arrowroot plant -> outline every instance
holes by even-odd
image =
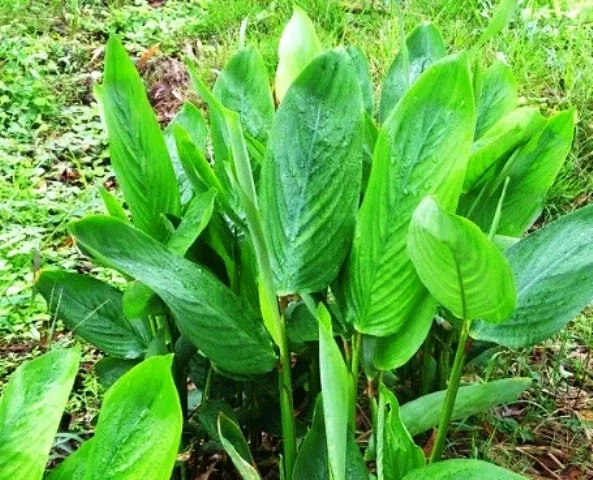
[[[383,83],[377,112],[366,57],[356,46],[324,49],[307,14],[297,7],[280,40],[274,96],[263,60],[254,48],[244,46],[233,55],[210,90],[188,58],[189,75],[209,115],[188,102],[162,133],[135,68],[116,36],[107,44],[103,84],[95,88],[109,139],[111,159],[127,208],[103,188],[101,192],[109,216],[89,216],[68,227],[79,248],[103,266],[115,269],[129,280],[123,291],[86,275],[45,270],[36,283],[53,313],[79,336],[105,352],[95,371],[108,390],[95,435],[51,474],[51,478],[187,479],[187,458],[197,451],[224,450],[243,479],[256,479],[272,470],[282,479],[337,479],[522,478],[516,474],[479,460],[441,460],[449,422],[516,399],[530,384],[524,377],[460,385],[466,356],[486,355],[492,346],[527,347],[547,338],[565,326],[593,296],[593,207],[585,207],[524,237],[541,211],[545,197],[571,148],[575,118],[573,109],[544,118],[535,107],[520,106],[511,70],[500,61],[484,68],[479,49],[506,24],[516,2],[504,1],[474,48],[450,55],[436,26],[422,23],[405,37]],[[38,479],[76,370],[76,361],[48,362],[51,375],[33,373],[26,382],[21,378],[44,360],[36,360],[15,374],[0,403],[0,437],[14,440],[0,442],[0,478],[9,478],[31,459],[18,453],[24,444],[37,466],[25,478]],[[28,405],[29,387],[53,393],[44,396],[54,416],[44,424],[27,420],[43,406],[34,399],[16,422],[14,404]],[[358,410],[369,408],[373,434],[363,446],[356,443]],[[434,444],[428,459],[413,438],[435,427]],[[262,438],[278,438],[281,455]]]

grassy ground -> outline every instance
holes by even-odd
[[[287,1],[268,2],[252,0],[194,1],[4,0],[0,7],[0,385],[19,363],[54,343],[68,344],[76,341],[47,315],[43,300],[31,292],[35,271],[43,265],[60,265],[66,268],[87,271],[93,267],[76,252],[65,233],[66,222],[101,207],[96,186],[114,184],[91,86],[101,75],[104,44],[110,31],[119,33],[128,49],[137,59],[162,123],[167,123],[187,95],[187,80],[181,59],[184,54],[192,55],[212,80],[237,45],[241,20],[248,17],[247,42],[260,48],[272,76],[275,67],[277,43],[282,26],[290,16],[291,4]],[[476,375],[493,378],[513,374],[537,378],[534,390],[519,404],[458,424],[447,453],[489,459],[537,478],[582,478],[593,473],[590,459],[593,436],[593,385],[592,370],[593,328],[586,312],[558,337],[530,351],[501,352],[486,370],[477,370]],[[577,106],[579,121],[573,150],[547,201],[545,219],[588,203],[593,189],[593,3],[558,1],[523,2],[510,27],[485,49],[487,60],[503,54],[516,74],[524,104],[536,104],[549,112],[571,105]],[[398,47],[397,25],[382,2],[306,0],[299,2],[311,15],[325,44],[356,43],[366,51],[377,86]],[[439,26],[453,51],[473,45],[491,12],[490,0],[409,0],[404,3],[406,28],[429,18]],[[96,352],[87,349],[84,373],[79,376],[69,410],[72,416],[71,430],[84,434],[92,428],[101,390],[91,372]],[[68,449],[72,438],[65,436],[56,456]],[[110,273],[94,270],[105,277]]]

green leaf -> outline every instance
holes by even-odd
[[[319,321],[319,353],[321,385],[324,397],[323,410],[327,441],[327,448],[331,475],[332,480],[345,480],[349,407],[348,401],[350,392],[349,385],[349,374],[339,349],[333,338],[331,319],[330,314],[321,302],[317,309],[317,317]]]
[[[505,252],[517,282],[517,308],[510,320],[501,325],[491,325],[481,322],[474,323],[471,334],[474,338],[498,343],[514,348],[528,347],[547,339],[562,329],[571,320],[593,299],[593,212],[593,206],[587,206],[548,225],[517,243]]]
[[[206,121],[200,109],[186,101],[178,114],[173,119],[166,128],[164,133],[167,146],[177,179],[179,185],[181,202],[184,205],[190,201],[194,192],[192,185],[184,169],[179,155],[174,132],[177,127],[180,127],[188,133],[188,138],[200,152],[205,152],[208,133]]]
[[[363,104],[364,108],[371,120],[374,114],[373,85],[368,62],[362,50],[357,45],[347,45],[346,51],[350,57],[356,70],[359,85],[362,96]]]
[[[494,12],[491,20],[486,28],[472,49],[472,52],[476,52],[489,40],[498,34],[508,24],[513,13],[517,6],[518,0],[502,0]]]
[[[122,301],[122,308],[125,316],[129,318],[146,318],[150,315],[163,315],[167,313],[167,309],[160,298],[148,287],[144,284],[137,281],[130,282],[123,294]],[[152,340],[152,334],[148,337]]]
[[[359,199],[362,170],[362,131],[363,109],[355,69],[347,53],[341,49],[320,54],[302,72],[289,89],[275,117],[260,183],[261,211],[278,294],[307,293],[322,290],[335,278],[350,246]]]
[[[540,215],[547,193],[557,176],[571,148],[574,132],[574,108],[560,113],[549,119],[541,132],[535,136],[509,160],[496,179],[487,186],[488,197],[480,203],[476,216],[476,223],[485,230],[492,222],[503,187],[504,179],[509,178],[509,182],[502,205],[501,215],[497,230],[498,234],[519,238],[535,221]]]
[[[322,48],[314,27],[310,19],[304,10],[295,5],[291,19],[286,25],[284,29],[279,43],[278,54],[279,60],[275,82],[275,90],[276,98],[281,102],[292,83],[315,56],[321,52]]]
[[[320,394],[316,399],[314,414],[311,428],[305,437],[299,449],[294,468],[293,475],[293,479],[302,479],[331,480],[329,468],[327,449],[327,441],[323,411],[323,404],[322,397]],[[366,466],[359,448],[352,434],[350,432],[347,436],[346,455],[346,479],[351,480],[369,480],[369,475]]]
[[[545,121],[537,108],[529,107],[522,107],[512,112],[501,119],[473,144],[464,182],[464,191],[470,190],[488,170],[500,160],[508,156],[520,145],[525,143],[534,135],[543,128]]]
[[[401,51],[397,54],[386,75],[382,88],[379,110],[379,118],[381,123],[385,122],[389,115],[408,89],[416,80],[422,72],[435,62],[445,56],[446,52],[445,43],[439,30],[432,23],[422,23],[415,27],[406,39],[408,62]]]
[[[401,418],[399,405],[394,395],[381,383],[379,387],[379,402],[377,426],[377,471],[379,480],[400,480],[408,471],[425,465],[425,458],[422,449],[415,444]]]
[[[0,478],[14,480],[41,480],[48,457],[77,372],[80,356],[80,349],[60,349],[52,351],[19,366],[11,376],[0,398]]]
[[[514,310],[516,301],[515,285],[511,268],[501,252],[497,248],[476,225],[464,218],[447,212],[438,205],[432,197],[426,197],[415,210],[408,233],[408,252],[419,276],[430,292],[432,296],[458,318],[466,320],[482,319],[489,322],[497,323],[508,319]]]
[[[208,271],[170,252],[163,246],[138,230],[120,221],[108,217],[93,216],[71,224],[69,228],[79,244],[101,262],[137,279],[148,286],[168,305],[183,336],[200,349],[211,360],[225,370],[240,374],[266,373],[275,367],[276,358],[271,341],[261,323],[236,295]]]
[[[128,221],[128,218],[124,209],[122,205],[117,198],[110,193],[105,187],[101,186],[99,188],[99,192],[104,204],[107,211],[110,215],[121,220]]]
[[[82,443],[78,449],[74,453],[69,455],[56,469],[52,470],[46,480],[83,480],[86,472],[90,454],[92,447],[92,439]]]
[[[140,362],[137,360],[129,360],[111,357],[104,357],[96,363],[94,367],[95,373],[101,385],[106,389],[112,386],[118,379],[132,368]]]
[[[318,341],[319,337],[318,324],[317,318],[314,316],[302,300],[290,302],[285,311],[286,327],[288,339],[295,344],[299,344],[309,342]]]
[[[223,106],[239,114],[242,127],[248,135],[265,144],[274,115],[274,104],[266,67],[260,54],[253,47],[247,47],[235,52],[218,77],[213,88],[213,93],[220,101]]]
[[[461,478],[465,480],[526,480],[526,478],[520,475],[490,463],[478,460],[458,459],[453,459],[434,463],[425,468],[413,470],[405,476],[403,480],[456,480]]]
[[[152,357],[142,362],[120,378],[106,393],[93,440],[84,480],[133,480],[141,478],[147,480],[168,480],[172,472],[180,442],[183,419],[179,400],[171,372],[173,355]]]
[[[363,151],[362,183],[362,188],[363,195],[366,190],[372,167],[373,160],[373,156],[379,132],[379,129],[371,116],[365,113],[364,118],[365,118],[364,122],[363,143],[362,147]]]
[[[165,238],[166,234],[160,218],[161,214],[178,214],[180,209],[179,189],[164,138],[155,115],[150,106],[142,80],[120,41],[116,36],[111,36],[106,48],[104,81],[103,85],[96,88],[96,95],[101,105],[104,122],[108,131],[110,155],[113,167],[131,212],[132,220],[136,226],[157,239]]]
[[[113,287],[88,275],[84,275],[55,270],[42,272],[37,281],[36,287],[46,300],[52,314],[61,319],[68,328],[89,343],[93,344],[106,353],[114,356],[131,359],[142,356],[147,346],[145,341],[133,327],[131,322],[124,316],[122,308],[122,293]],[[140,319],[133,322],[142,322]]]
[[[414,210],[422,198],[430,194],[436,195],[447,209],[454,210],[458,200],[473,134],[474,118],[471,82],[467,55],[448,57],[431,66],[407,92],[384,124],[377,141],[371,174],[357,222],[353,245],[336,293],[341,303],[345,304],[348,321],[361,333],[378,336],[386,336],[400,332],[412,317],[416,328],[419,321],[424,327],[419,330],[426,331],[434,313],[426,306],[428,292],[418,277],[406,251],[407,230]]]
[[[214,209],[214,203],[216,196],[215,190],[211,189],[204,193],[196,194],[189,203],[186,211],[179,225],[167,242],[167,248],[172,252],[183,257],[207,226],[212,216]]]
[[[514,402],[531,385],[532,380],[528,378],[509,378],[476,385],[460,386],[455,402],[451,420],[456,421],[485,411],[495,406]],[[420,434],[438,425],[446,393],[447,391],[443,390],[420,397],[401,406],[400,413],[403,422],[412,436]]]
[[[480,82],[479,92],[476,92],[477,116],[475,138],[478,139],[501,119],[516,109],[518,104],[517,83],[510,67],[501,61],[497,59],[485,72]]]
[[[231,419],[221,412],[218,417],[217,426],[218,431],[223,447],[229,455],[233,463],[244,480],[257,480],[262,478],[255,467],[253,459],[250,454],[249,447],[238,425]],[[247,451],[247,458],[244,453],[239,453]]]

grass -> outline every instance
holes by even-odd
[[[97,185],[115,186],[91,85],[101,77],[103,46],[110,32],[118,32],[130,52],[140,61],[151,99],[163,123],[171,118],[188,92],[182,65],[182,55],[194,56],[211,81],[237,46],[241,21],[247,17],[247,42],[260,49],[272,77],[277,60],[277,41],[292,9],[290,1],[237,0],[141,1],[107,0],[4,0],[0,5],[0,251],[0,387],[17,365],[53,344],[70,344],[77,341],[47,314],[43,300],[31,292],[35,273],[41,266],[58,265],[71,270],[88,271],[118,281],[112,273],[96,268],[78,254],[65,233],[66,222],[87,212],[102,210]],[[500,351],[489,364],[472,372],[484,379],[523,374],[536,379],[535,387],[518,405],[502,408],[457,424],[447,454],[488,458],[519,471],[550,478],[567,474],[579,479],[591,473],[590,444],[593,433],[592,369],[593,332],[590,312],[579,317],[561,335],[530,351]],[[485,61],[502,55],[514,69],[524,104],[537,104],[548,114],[574,104],[579,117],[574,148],[548,198],[544,213],[545,221],[590,201],[593,185],[593,2],[531,1],[521,2],[521,10],[508,28],[485,48]],[[324,45],[356,43],[367,53],[377,88],[399,45],[397,22],[383,2],[304,0],[299,2],[312,16]],[[403,3],[407,31],[420,21],[431,20],[441,28],[447,44],[456,50],[472,46],[492,12],[491,0],[410,0]],[[86,435],[94,423],[101,391],[91,369],[99,354],[87,346],[84,365],[68,409],[71,415],[70,430]],[[77,439],[65,436],[55,451],[58,456],[66,453]]]

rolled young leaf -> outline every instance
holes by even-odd
[[[460,319],[469,320],[482,319],[489,322],[498,323],[508,319],[514,310],[516,299],[515,285],[511,269],[504,256],[476,225],[464,218],[447,212],[438,205],[432,197],[427,197],[420,204],[415,211],[411,221],[408,236],[408,252],[419,276],[433,297]]]
[[[349,403],[349,374],[341,353],[333,337],[330,314],[321,302],[317,309],[317,316],[319,323],[319,350],[321,386],[324,397],[323,410],[326,433],[330,475],[333,480],[345,480],[348,427]]]
[[[379,122],[384,122],[407,90],[415,81],[431,64],[445,56],[446,52],[445,43],[439,30],[432,23],[422,23],[415,27],[406,40],[408,57],[407,62],[401,50],[396,56],[388,71],[383,83],[379,111]]]
[[[88,458],[84,480],[169,480],[172,472],[180,442],[183,419],[179,400],[171,372],[173,355],[151,357],[133,368],[119,379],[106,393]]]
[[[99,186],[99,193],[103,201],[105,207],[110,216],[126,221],[128,220],[126,213],[122,205],[118,199],[113,195],[103,186]]]
[[[218,434],[223,446],[227,452],[241,476],[243,480],[257,480],[261,478],[255,466],[249,450],[249,447],[238,425],[231,419],[221,412],[218,414],[217,426]]]
[[[179,187],[166,145],[156,117],[149,103],[143,83],[134,65],[117,36],[111,36],[106,48],[104,82],[102,86],[97,86],[95,92],[101,106],[103,119],[107,129],[112,164],[131,212],[132,220],[137,227],[159,240],[165,238],[166,232],[160,218],[161,214],[178,214],[180,209]]]
[[[125,317],[122,308],[122,292],[104,282],[86,275],[54,270],[55,271],[43,271],[37,280],[36,287],[46,300],[53,315],[62,320],[69,329],[86,341],[96,346],[107,354],[127,359],[139,358],[146,351],[148,339],[141,336],[134,328],[132,322],[143,322],[139,319],[131,322]]]
[[[514,402],[531,385],[532,380],[528,378],[509,378],[481,384],[461,386],[458,391],[451,419],[453,421],[483,412],[495,406]],[[403,422],[412,436],[422,433],[438,425],[446,392],[443,390],[420,397],[401,406],[400,413]]]
[[[593,299],[593,210],[593,206],[587,206],[548,225],[510,247],[505,253],[514,274],[517,284],[517,308],[511,319],[499,326],[480,322],[473,323],[471,334],[473,338],[494,342],[513,348],[527,347],[547,339],[562,329],[571,320]]]
[[[295,5],[292,16],[284,29],[279,43],[278,54],[279,60],[275,82],[275,94],[279,102],[282,101],[288,89],[301,72],[315,56],[321,52],[322,48],[314,27],[310,19],[304,10]]]
[[[484,73],[481,77],[479,91],[476,92],[477,118],[476,123],[475,139],[478,139],[502,118],[517,108],[518,103],[517,82],[509,66],[500,60],[496,60]]]
[[[490,463],[478,460],[455,459],[434,463],[425,468],[417,469],[409,472],[402,480],[451,480],[461,478],[465,480],[526,480],[526,478],[520,475]]]
[[[322,290],[335,278],[350,246],[359,199],[362,173],[362,133],[363,107],[355,69],[351,59],[344,50],[335,50],[318,55],[298,77],[287,92],[274,120],[260,182],[260,207],[278,294],[307,293]]]
[[[80,349],[57,349],[19,366],[10,378],[0,398],[0,478],[14,480],[41,480],[48,457],[77,372],[80,356]]]
[[[459,197],[473,135],[474,121],[474,106],[468,60],[465,55],[445,58],[427,69],[405,95],[384,124],[377,140],[371,174],[357,222],[354,241],[336,292],[337,297],[344,305],[348,320],[362,333],[377,336],[393,335],[403,329],[409,320],[427,326],[431,321],[433,312],[425,304],[429,295],[416,273],[406,250],[407,229],[414,210],[425,195],[435,194],[447,209],[454,210]],[[417,331],[427,333],[427,328],[421,328]]]
[[[250,310],[243,305],[243,301],[213,275],[204,269],[168,251],[165,247],[140,231],[118,220],[101,216],[95,216],[70,224],[69,230],[83,248],[99,261],[137,279],[149,287],[168,305],[183,336],[200,349],[211,360],[225,370],[240,374],[266,373],[274,368],[276,359],[271,340],[265,331],[261,322]]]

